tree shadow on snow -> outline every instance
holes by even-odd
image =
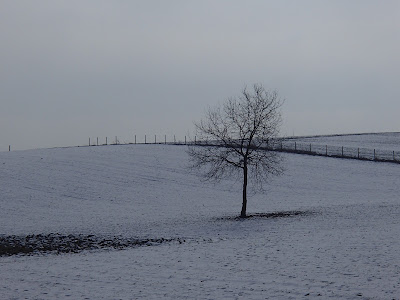
[[[241,221],[251,219],[265,219],[284,218],[302,216],[309,216],[314,215],[317,213],[314,211],[278,211],[280,212],[262,213],[251,213],[246,216],[247,217],[235,216],[229,216],[218,218],[220,220],[226,220]]]

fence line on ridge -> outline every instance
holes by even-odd
[[[264,146],[263,149],[267,151],[273,151],[308,155],[350,159],[364,160],[382,162],[400,163],[400,151],[396,151],[377,149],[373,149],[361,147],[354,147],[336,146],[290,141],[283,139],[278,139]],[[205,143],[198,140],[197,145],[210,146],[212,145],[219,146],[215,143]]]
[[[272,146],[270,150],[294,153],[311,155],[318,156],[322,156],[340,158],[374,161],[387,162],[400,163],[400,151],[395,151],[379,149],[374,149],[362,147],[356,147],[338,146],[296,142],[290,141],[281,141],[281,144],[276,145]]]
[[[274,151],[309,155],[330,157],[363,160],[385,162],[400,163],[400,151],[396,151],[358,147],[337,146],[293,141],[293,139],[276,139],[262,148],[267,151]],[[221,146],[214,142],[198,140],[195,136],[194,139],[188,139],[186,135],[183,139],[177,139],[176,134],[167,139],[167,135],[161,136],[154,135],[152,139],[152,136],[143,135],[140,140],[137,135],[134,135],[134,142],[121,142],[116,135],[115,140],[108,144],[108,137],[105,138],[105,144],[99,144],[99,138],[94,139],[96,143],[91,143],[91,139],[89,137],[89,146],[110,145],[143,144],[159,144],[182,145],[188,145],[193,144],[201,146]]]

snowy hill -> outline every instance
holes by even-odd
[[[248,206],[249,213],[267,213],[299,211],[305,214],[279,218],[255,218],[239,221],[231,218],[239,214],[241,203],[240,185],[230,180],[217,185],[203,183],[186,169],[187,157],[184,146],[160,145],[122,145],[112,146],[46,149],[0,153],[0,232],[1,236],[56,233],[65,234],[82,234],[109,237],[170,239],[179,238],[186,242],[116,250],[83,251],[77,254],[18,256],[0,257],[0,299],[26,298],[31,299],[157,299],[161,298],[180,299],[262,299],[266,298],[295,299],[301,298],[368,299],[391,299],[400,297],[400,240],[400,202],[399,198],[400,166],[392,164],[284,154],[286,171],[284,175],[271,181],[266,192],[250,196]]]

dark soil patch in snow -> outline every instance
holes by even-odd
[[[315,212],[311,211],[283,211],[281,212],[263,213],[259,213],[249,214],[244,218],[239,216],[229,217],[224,217],[220,219],[225,220],[243,220],[255,218],[269,218],[267,219],[274,218],[284,218],[298,216],[307,216],[315,214]]]
[[[130,247],[148,246],[161,244],[165,242],[170,242],[175,241],[181,243],[185,241],[184,239],[175,238],[169,239],[159,238],[161,239],[130,239],[118,237],[106,238],[102,238],[91,235],[64,235],[56,233],[52,233],[50,234],[36,234],[24,236],[17,236],[13,235],[9,236],[0,236],[0,256],[8,256],[22,254],[57,253],[77,253],[85,250],[106,249],[122,249]]]

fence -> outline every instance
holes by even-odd
[[[167,135],[160,136],[154,135],[153,136],[143,135],[140,136],[134,135],[132,141],[128,141],[124,140],[122,141],[116,136],[112,140],[107,137],[103,139],[99,139],[99,137],[93,138],[88,138],[88,146],[94,146],[117,145],[140,144],[174,144],[185,145],[191,143],[196,143],[196,136],[193,141],[184,135],[184,139],[178,138],[174,135],[167,138]]]
[[[317,156],[323,156],[341,158],[365,160],[374,161],[389,162],[400,163],[400,151],[394,151],[377,149],[361,148],[338,146],[314,144],[312,143],[301,143],[290,141],[281,140],[280,142],[276,143],[272,146],[267,148],[270,150],[294,153],[305,154]]]
[[[322,156],[340,158],[364,160],[384,162],[400,163],[400,151],[393,151],[377,149],[361,148],[339,146],[325,145],[310,143],[303,143],[291,140],[279,139],[271,142],[263,147],[263,150],[311,155],[316,156]],[[139,137],[134,134],[134,140],[131,142],[120,142],[117,136],[110,143],[110,145],[129,144],[162,144],[185,145],[192,144],[206,146],[219,146],[219,142],[202,141],[196,140],[195,136],[193,140],[185,136],[183,139],[178,139],[175,135],[167,137],[167,135],[161,136],[149,136],[145,135]],[[109,145],[107,136],[105,139],[105,144],[99,144],[99,138],[94,139],[92,143],[89,137],[89,146]]]
[[[262,148],[267,151],[274,151],[309,155],[351,159],[374,161],[383,162],[400,163],[400,151],[394,151],[378,149],[360,148],[339,146],[325,145],[309,143],[302,143],[282,139],[278,140],[275,140],[266,145]],[[213,143],[198,141],[194,144],[203,145],[219,146],[218,143],[213,142]]]

